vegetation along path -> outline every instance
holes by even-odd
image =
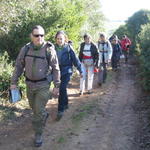
[[[134,63],[126,64],[122,63],[119,71],[115,72],[109,71],[108,81],[101,87],[97,87],[95,77],[95,89],[93,94],[89,95],[85,94],[85,95],[79,97],[78,92],[79,83],[75,82],[78,80],[73,80],[69,86],[70,107],[65,113],[64,117],[59,121],[55,121],[57,110],[57,100],[50,100],[47,106],[47,108],[51,115],[47,122],[46,128],[44,134],[44,142],[42,147],[38,148],[40,150],[141,150],[145,150],[144,145],[141,146],[142,142],[143,132],[141,128],[143,121],[141,118],[141,113],[142,109],[139,101],[139,97],[141,97],[141,91],[138,87],[136,79],[136,67]],[[31,124],[31,114],[27,113],[22,118],[17,121],[13,121],[6,125],[2,125],[0,128],[0,150],[31,150],[38,149],[33,147],[33,137],[34,137]]]

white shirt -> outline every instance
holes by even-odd
[[[91,44],[85,44],[83,51],[83,55],[86,56],[91,56],[91,50],[90,52]]]

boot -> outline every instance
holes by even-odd
[[[62,111],[58,111],[56,121],[59,121],[63,116],[63,112]]]
[[[39,147],[42,146],[43,141],[42,140],[42,134],[35,134],[35,139],[34,143],[35,147]]]

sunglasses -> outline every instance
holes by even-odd
[[[44,35],[42,34],[33,34],[34,37],[44,37]]]

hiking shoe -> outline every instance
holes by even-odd
[[[57,121],[59,121],[63,116],[63,112],[59,111],[57,114],[56,122]]]
[[[99,87],[103,86],[102,85],[102,83],[98,83]]]
[[[83,95],[83,91],[80,91],[79,94],[80,96]]]
[[[90,90],[88,90],[87,94],[91,94],[94,93]]]
[[[34,145],[35,147],[39,147],[42,146],[43,141],[42,140],[42,134],[35,134],[35,138]]]
[[[70,109],[69,108],[67,104],[65,107],[64,105],[64,110]]]
[[[43,120],[43,126],[47,125],[46,124],[46,122],[49,116],[49,112],[48,114],[47,112]]]

